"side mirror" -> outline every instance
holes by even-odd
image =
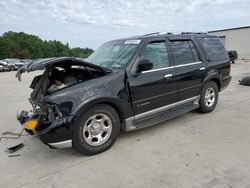
[[[151,61],[147,59],[143,59],[139,61],[138,69],[138,73],[139,72],[150,70],[153,68],[153,63],[149,62]]]

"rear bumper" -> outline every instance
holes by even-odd
[[[223,89],[227,88],[231,81],[232,77],[230,74],[229,76],[227,76],[223,78],[221,83],[221,87],[220,91],[225,90]]]

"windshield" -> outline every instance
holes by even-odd
[[[141,40],[128,40],[126,41],[114,41],[106,43],[101,46],[92,54],[86,59],[86,61],[103,67],[105,68],[118,70],[123,68],[132,56],[136,49],[140,41]]]

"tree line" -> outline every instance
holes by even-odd
[[[88,48],[79,48],[81,47],[74,48],[70,48],[68,43],[64,44],[62,42],[55,40],[43,40],[36,36],[24,33],[25,32],[16,32],[8,31],[10,32],[6,32],[1,36],[0,37],[0,59],[10,58],[27,59],[45,58],[54,57],[66,56],[77,57],[87,58],[93,51],[92,49]]]

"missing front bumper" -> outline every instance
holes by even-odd
[[[37,125],[35,129],[29,130],[30,129],[25,129],[26,131],[32,135],[37,135],[44,144],[53,149],[62,148],[67,148],[72,147],[72,143],[71,139],[72,137],[70,126],[72,122],[72,120],[74,116],[69,116],[56,119],[52,120],[54,121],[49,123],[45,122],[46,118],[46,114],[40,111],[38,112],[32,112],[22,111],[18,116],[18,118],[17,118],[24,128],[25,128],[25,123],[30,121],[34,119],[37,121]]]

